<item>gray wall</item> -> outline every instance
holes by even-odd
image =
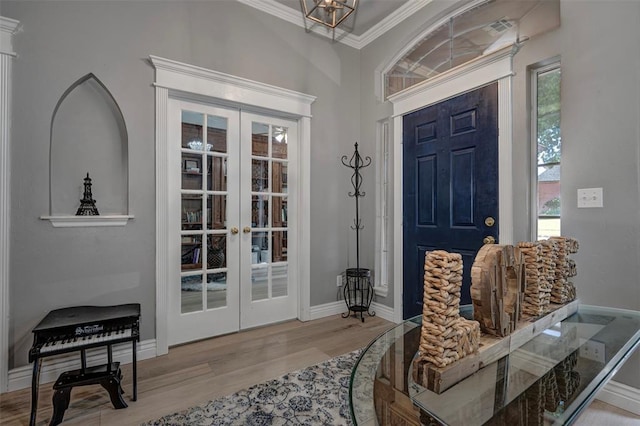
[[[640,3],[635,1],[561,1],[561,28],[528,41],[514,59],[513,99],[514,109],[513,168],[515,241],[531,240],[530,166],[528,69],[533,65],[560,56],[562,63],[562,129],[563,143],[562,186],[562,234],[578,238],[581,250],[575,256],[578,272],[576,283],[579,298],[582,303],[640,310],[640,228],[639,170],[640,136],[640,34]],[[375,69],[387,61],[422,29],[428,28],[434,19],[452,6],[451,2],[436,1],[361,51],[362,140],[374,140],[374,122],[388,116],[391,107],[388,102],[379,102],[372,90]],[[604,187],[604,209],[577,209],[576,189],[590,187]],[[640,356],[636,353],[616,377],[617,381],[640,388]],[[391,304],[391,297],[383,302]]]
[[[362,117],[360,125],[361,138],[363,145],[362,149],[375,153],[376,143],[376,131],[378,124],[387,120],[390,125],[390,138],[393,138],[393,120],[391,119],[393,108],[390,102],[381,100],[382,95],[376,85],[376,70],[386,65],[418,35],[441,18],[449,11],[455,10],[455,6],[465,2],[454,2],[447,0],[435,0],[428,6],[420,10],[392,29],[366,46],[361,51],[361,69],[360,82]],[[393,187],[393,145],[390,145],[389,168],[390,183],[389,191],[387,195],[390,230],[389,247],[390,253],[393,253],[393,223],[401,218],[393,218],[393,200],[394,196]],[[386,297],[376,297],[377,302],[393,308],[394,302],[393,280],[394,270],[394,257],[390,254],[388,267],[389,279],[389,289]],[[373,198],[365,198],[366,211],[375,211],[376,205]],[[363,237],[370,243],[366,247],[372,247],[374,243],[374,235],[368,236]],[[375,194],[375,187],[372,182],[368,189],[370,194]],[[370,256],[372,265],[374,254],[372,250],[364,255]]]
[[[12,171],[10,369],[27,364],[27,351],[32,342],[31,330],[49,310],[72,305],[138,302],[142,304],[142,340],[155,338],[155,271],[154,70],[145,59],[151,54],[318,96],[312,107],[311,162],[311,306],[336,301],[335,276],[347,267],[349,227],[353,208],[347,195],[349,175],[340,162],[340,157],[351,152],[359,132],[359,53],[353,49],[307,33],[303,29],[233,1],[197,2],[3,1],[1,15],[19,20],[24,28],[15,38],[13,133],[11,144]],[[49,125],[56,102],[73,82],[92,71],[110,90],[122,110],[128,131],[130,175],[130,211],[136,218],[125,227],[60,229],[38,218],[49,210]],[[69,165],[84,159],[68,153]]]
[[[312,230],[311,303],[317,305],[336,300],[335,275],[353,263],[355,241],[350,227],[354,206],[347,196],[349,173],[339,162],[340,156],[350,154],[357,140],[363,155],[375,156],[375,123],[390,116],[391,106],[373,96],[374,71],[437,16],[456,6],[451,1],[437,0],[360,51],[304,33],[302,29],[234,2],[18,2],[4,1],[0,14],[21,21],[25,30],[15,38],[19,57],[15,60],[12,211],[11,296],[11,367],[26,365],[26,351],[31,343],[30,330],[48,310],[72,304],[139,302],[143,303],[143,340],[154,337],[154,282],[153,71],[144,61],[149,53],[319,96],[312,108]],[[577,291],[582,302],[640,310],[639,264],[640,248],[638,174],[640,138],[640,2],[582,2],[562,1],[562,28],[528,42],[514,60],[514,186],[515,240],[530,240],[529,170],[530,164],[527,86],[527,66],[560,55],[563,69],[562,106],[563,142],[563,234],[577,237],[582,247],[575,257],[578,267]],[[48,127],[54,105],[67,87],[86,72],[94,72],[108,87],[122,107],[129,133],[131,210],[137,219],[122,229],[57,230],[36,218],[48,209]],[[375,221],[375,175],[371,168],[364,173],[363,225],[372,232]],[[604,209],[576,209],[576,188],[603,186]],[[617,380],[640,388],[640,370],[637,356],[629,361]],[[374,265],[373,233],[362,234],[362,264]],[[377,300],[392,307],[392,287],[387,298]]]

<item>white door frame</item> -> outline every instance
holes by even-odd
[[[403,302],[403,233],[402,229],[403,207],[403,184],[402,180],[403,160],[402,140],[404,115],[496,81],[498,82],[498,123],[499,135],[498,139],[499,195],[499,214],[498,229],[499,241],[503,244],[512,244],[514,232],[513,228],[512,141],[512,59],[517,51],[516,46],[510,46],[476,59],[431,79],[389,97],[389,101],[393,104],[394,133],[393,137],[394,167],[394,309],[393,319],[398,323],[402,322]]]
[[[222,104],[269,114],[296,120],[298,124],[298,140],[299,188],[296,244],[299,248],[298,254],[299,258],[296,270],[291,272],[293,282],[299,283],[298,319],[305,321],[309,319],[310,301],[310,131],[311,105],[316,98],[313,96],[171,60],[150,55],[149,60],[155,68],[156,122],[156,255],[156,354],[160,355],[168,353],[167,331],[169,282],[168,239],[168,207],[174,200],[169,200],[167,171],[169,154],[168,127],[168,99],[173,96]]]

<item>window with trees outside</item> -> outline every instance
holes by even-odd
[[[542,239],[560,235],[561,227],[561,118],[560,110],[561,86],[561,71],[559,62],[551,65],[533,70],[532,81],[532,91],[534,102],[532,110],[533,122],[532,128],[536,149],[535,153],[537,161],[536,168],[535,190],[537,206],[537,238]]]

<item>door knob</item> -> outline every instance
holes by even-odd
[[[494,237],[492,236],[487,236],[483,239],[483,243],[486,244],[495,244],[496,241]]]
[[[494,218],[489,216],[489,217],[486,218],[484,222],[486,226],[491,227],[495,224],[495,220]]]
[[[243,228],[243,233],[249,233],[251,232],[251,228],[247,226]]]
[[[230,230],[233,235],[238,234],[239,231],[237,227],[232,227],[231,230]]]

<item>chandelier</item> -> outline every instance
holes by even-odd
[[[353,12],[356,10],[358,0],[301,0],[305,17],[310,20],[328,27],[334,29],[342,22]]]

